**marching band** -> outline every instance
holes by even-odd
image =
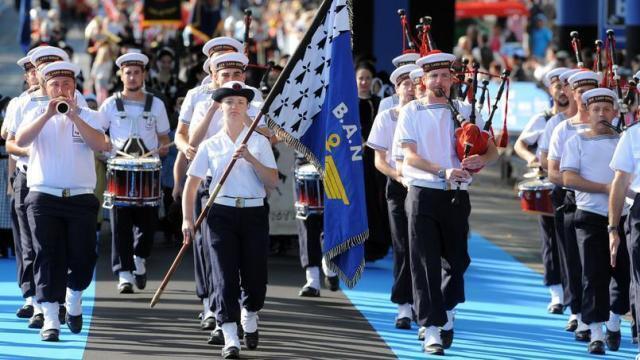
[[[76,89],[77,68],[62,49],[41,45],[16,63],[23,69],[30,88],[12,102],[3,128],[9,152],[17,163],[13,181],[18,285],[26,302],[17,311],[18,318],[29,318],[29,327],[41,329],[42,341],[58,341],[63,322],[73,334],[82,330],[82,293],[91,283],[97,258],[95,228],[97,214],[101,205],[110,210],[112,237],[112,270],[118,278],[117,290],[124,295],[145,287],[161,197],[160,160],[170,145],[168,115],[163,100],[144,89],[148,56],[131,51],[117,58],[123,89],[105,100],[97,111],[91,110]],[[594,355],[619,350],[622,318],[640,298],[640,204],[635,203],[640,186],[640,129],[627,121],[619,94],[602,85],[602,76],[587,69],[557,67],[545,75],[544,82],[553,106],[530,119],[515,144],[515,152],[535,171],[536,182],[520,183],[522,210],[538,215],[545,283],[551,293],[547,312],[560,315],[570,308],[566,329]],[[393,277],[390,299],[398,308],[393,321],[397,329],[410,329],[413,321],[419,326],[418,337],[426,354],[442,355],[453,345],[456,307],[465,301],[464,275],[472,260],[468,254],[469,218],[472,209],[468,191],[476,173],[498,158],[498,141],[490,127],[493,111],[485,122],[475,98],[479,91],[477,66],[463,66],[462,81],[458,81],[460,61],[454,55],[429,48],[427,52],[407,51],[394,59],[391,80],[397,94],[382,100],[360,98],[372,120],[366,142],[374,157],[375,169],[386,179],[385,196],[392,243]],[[203,306],[201,330],[212,330],[208,343],[222,346],[222,358],[239,358],[242,340],[249,351],[259,347],[259,311],[264,307],[267,288],[269,238],[268,195],[278,184],[277,165],[271,145],[278,140],[262,119],[245,144],[241,144],[260,112],[261,92],[245,84],[245,72],[249,63],[242,43],[229,37],[209,39],[202,50],[208,58],[203,68],[211,80],[188,91],[181,107],[175,140],[179,154],[173,172],[176,187],[182,198],[184,243],[193,245],[196,294]],[[320,297],[320,265],[333,292],[338,289],[338,277],[322,259],[322,204],[299,215],[300,258],[307,280],[299,296]],[[96,186],[93,151],[109,154],[104,204],[99,204],[93,193]],[[317,169],[301,160],[295,174],[305,186],[323,186]],[[238,162],[227,183],[215,189],[231,159]],[[383,238],[370,255],[373,260],[386,254]],[[211,206],[199,232],[195,227],[195,217]],[[358,64],[359,81],[368,82],[367,65]],[[163,50],[162,55],[173,61],[171,50]],[[212,193],[217,194],[212,205],[207,202]],[[468,83],[463,99],[459,90]],[[169,90],[163,95],[176,96],[176,91]],[[170,88],[178,85],[165,79]]]

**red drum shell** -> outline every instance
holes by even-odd
[[[552,183],[545,179],[537,179],[523,182],[518,185],[521,207],[523,212],[535,215],[553,216],[554,209],[551,198],[551,193],[554,186]]]
[[[296,200],[295,204],[296,214],[296,218],[305,219],[312,214],[322,214],[324,210],[324,190],[323,183],[317,170],[312,164],[304,164],[297,168],[294,173],[295,179],[295,196]]]
[[[160,177],[161,163],[159,159],[153,158],[141,158],[137,159],[121,158],[114,158],[107,161],[105,201],[105,208],[107,202],[115,206],[158,206],[161,199],[161,182]]]

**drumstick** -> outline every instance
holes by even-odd
[[[133,155],[126,153],[120,150],[117,150],[116,153],[123,156],[130,158],[136,158]]]
[[[170,143],[163,145],[156,149],[148,152],[142,155],[141,158],[145,158],[149,156],[153,155],[159,152],[160,150],[171,146],[174,145],[174,142],[170,142]]]

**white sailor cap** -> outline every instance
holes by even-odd
[[[616,93],[612,90],[607,88],[597,88],[586,91],[581,97],[583,102],[588,106],[593,103],[600,102],[606,102],[610,103],[615,107],[617,107],[617,97]]]
[[[217,71],[217,70],[229,68],[234,68],[244,70],[249,61],[247,57],[243,53],[235,52],[229,53],[224,53],[211,58],[209,63],[211,68]]]
[[[570,76],[567,80],[571,86],[572,89],[576,89],[582,86],[587,86],[589,85],[597,87],[599,83],[600,79],[599,75],[592,71],[584,70],[585,71],[580,71]]]
[[[59,48],[51,46],[42,46],[37,48],[30,56],[30,61],[35,67],[39,67],[40,65],[56,61],[69,61],[68,54],[63,50]]]
[[[560,75],[566,71],[571,69],[564,67],[558,67],[547,72],[543,78],[543,82],[546,87],[550,87],[555,81],[560,81]]]
[[[562,73],[559,77],[563,84],[568,84],[568,78],[577,73],[584,70],[580,69],[569,69]]]
[[[36,67],[31,63],[30,56],[26,55],[28,56],[23,57],[16,62],[17,65],[23,68],[25,72],[29,71],[31,69]]]
[[[147,56],[141,53],[129,52],[124,54],[117,58],[115,62],[118,67],[121,68],[125,66],[130,66],[135,65],[140,66],[143,68],[145,67],[149,60]]]
[[[202,68],[205,73],[210,75],[210,58],[207,58],[203,64]]]
[[[397,68],[398,68],[404,65],[411,64],[415,64],[416,62],[420,57],[419,53],[415,53],[411,52],[412,53],[406,53],[396,57],[392,60],[393,65]]]
[[[242,43],[237,40],[230,37],[216,37],[206,42],[203,47],[202,51],[207,57],[211,57],[213,53],[222,52],[244,52],[244,47]]]
[[[416,65],[422,67],[424,72],[426,73],[433,70],[444,68],[449,69],[453,63],[456,59],[455,55],[447,53],[439,52],[425,56],[421,58],[416,61]]]
[[[395,70],[394,70],[390,76],[390,80],[392,84],[397,86],[405,80],[410,78],[410,73],[414,70],[421,68],[414,64],[408,64],[399,67]]]
[[[424,71],[421,69],[423,68],[418,67],[418,68],[410,72],[410,77],[414,83],[420,83],[423,76],[424,76]]]
[[[76,75],[79,73],[79,67],[75,64],[71,63],[67,61],[57,61],[48,64],[41,69],[40,72],[44,78],[45,82],[51,79],[56,77],[65,76],[70,77],[75,80]]]

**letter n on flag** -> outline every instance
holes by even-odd
[[[262,112],[267,117],[269,126],[274,129],[280,138],[300,152],[317,168],[323,179],[325,203],[323,255],[331,267],[351,289],[360,277],[364,268],[364,241],[368,236],[362,158],[362,137],[359,118],[357,90],[351,50],[351,9],[347,0],[324,0],[309,29],[277,81],[263,105]]]

